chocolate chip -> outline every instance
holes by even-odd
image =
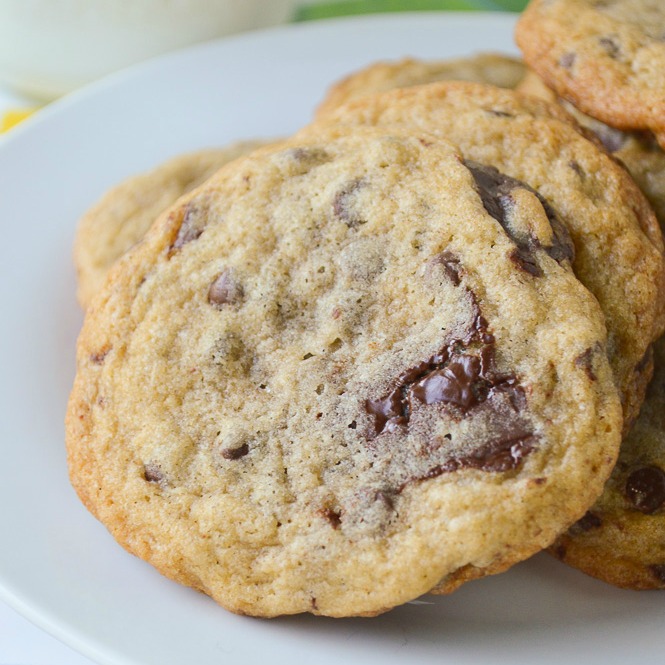
[[[538,238],[520,238],[512,230],[509,221],[509,214],[514,203],[510,193],[516,189],[524,189],[536,196],[542,206],[551,228],[553,239],[552,245],[542,247],[546,253],[557,262],[568,261],[572,262],[574,258],[574,246],[567,228],[546,199],[538,192],[525,183],[502,173],[495,168],[466,160],[465,165],[470,171],[475,181],[484,208],[501,226],[518,248],[509,256],[521,269],[535,276],[541,276],[542,272],[535,259],[535,251],[541,248]]]
[[[227,268],[220,273],[213,281],[210,286],[208,292],[208,302],[220,309],[225,305],[238,303],[242,300],[243,294],[242,286],[235,277],[233,271]]]
[[[655,564],[648,567],[654,576],[660,583],[665,584],[665,564]]]
[[[182,214],[182,220],[175,240],[169,249],[169,254],[172,255],[176,250],[180,250],[184,245],[197,239],[201,236],[205,227],[205,219],[199,208],[193,203],[187,203]]]
[[[347,224],[350,228],[354,228],[367,222],[354,210],[354,200],[358,191],[364,187],[365,183],[361,180],[357,179],[350,182],[341,190],[336,194],[333,200],[333,211],[336,216]]]
[[[224,448],[220,451],[223,458],[229,460],[237,460],[243,457],[249,453],[249,447],[247,443],[245,443],[240,446],[236,448],[228,447],[230,448]]]
[[[570,529],[579,532],[587,532],[602,526],[602,521],[600,517],[591,511],[589,511],[573,525]]]
[[[510,260],[514,262],[519,268],[535,277],[539,277],[543,275],[542,270],[536,262],[534,257],[525,250],[517,246],[509,255]]]
[[[319,512],[331,525],[335,530],[339,528],[341,524],[341,513],[336,511],[329,507],[326,507]]]
[[[153,483],[162,484],[165,478],[160,466],[156,462],[152,462],[144,465],[144,479],[149,482]]]
[[[481,315],[476,317],[474,330],[466,340],[454,340],[427,360],[405,371],[401,374],[395,387],[385,396],[376,400],[365,400],[365,410],[374,420],[374,428],[376,436],[408,424],[414,405],[420,403],[425,405],[442,404],[454,405],[464,413],[486,400],[494,392],[506,389],[512,392],[519,392],[515,377],[511,375],[502,375],[492,372],[494,337],[486,333],[486,322]],[[479,348],[474,354],[463,350],[476,337],[481,343]]]
[[[399,387],[394,390],[385,397],[377,400],[366,400],[365,405],[365,409],[368,414],[374,418],[374,428],[377,435],[387,431],[392,431],[395,427],[408,422],[407,415],[408,414],[406,405],[403,401],[402,389]]]
[[[479,357],[472,355],[462,355],[449,361],[447,366],[430,372],[412,386],[411,391],[412,396],[425,404],[446,403],[456,404],[467,411],[479,399],[472,389],[480,377],[481,364]]]
[[[595,354],[599,351],[600,346],[596,345],[587,349],[575,358],[575,365],[579,368],[583,370],[591,381],[596,381],[597,378],[593,370],[593,362]]]
[[[532,434],[518,430],[512,437],[509,433],[488,443],[465,456],[454,457],[442,465],[431,470],[423,479],[431,478],[446,473],[468,468],[491,472],[503,472],[517,468],[525,457],[536,448],[536,439]]]
[[[289,150],[287,153],[293,160],[312,166],[318,165],[330,161],[330,156],[324,149],[316,147],[297,147]]]
[[[442,266],[446,275],[454,286],[459,286],[461,281],[461,268],[460,259],[450,251],[444,251],[439,254],[429,261],[427,269],[430,274],[435,266]]]
[[[571,69],[574,63],[576,58],[576,54],[572,52],[569,52],[562,55],[559,60],[559,66],[565,69]]]
[[[575,160],[571,160],[568,164],[573,171],[575,171],[580,178],[584,179],[586,176],[586,174],[579,163]]]
[[[615,37],[608,36],[604,36],[599,39],[599,43],[603,49],[607,54],[610,58],[615,59],[618,57],[620,50],[619,44],[617,42]]]
[[[630,474],[626,482],[625,490],[627,498],[636,509],[644,513],[649,514],[653,513],[659,509],[665,502],[665,472],[657,466],[648,466],[639,469]]]
[[[494,116],[499,117],[512,118],[515,116],[512,114],[504,111],[493,109],[487,109],[487,113]]]
[[[100,365],[104,363],[106,357],[110,351],[110,348],[105,348],[101,350],[93,353],[89,357],[91,362],[94,364]]]

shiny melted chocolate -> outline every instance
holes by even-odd
[[[525,457],[537,446],[537,437],[522,413],[527,406],[524,391],[514,374],[497,372],[494,359],[494,337],[487,331],[487,324],[473,298],[477,312],[472,329],[465,338],[451,340],[427,360],[402,372],[389,392],[379,398],[365,400],[365,409],[374,424],[367,436],[372,448],[391,455],[392,464],[406,455],[403,450],[391,452],[384,447],[395,445],[382,440],[388,434],[408,436],[413,413],[429,407],[437,411],[437,417],[456,422],[479,415],[482,410],[485,420],[493,423],[491,438],[458,447],[452,443],[450,435],[419,444],[420,448],[411,454],[412,460],[403,460],[411,471],[398,483],[398,493],[410,482],[432,478],[442,474],[470,468],[486,471],[501,472],[517,468]],[[456,269],[454,276],[459,279],[460,272]],[[452,260],[452,264],[459,268],[458,262]]]

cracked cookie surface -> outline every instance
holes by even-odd
[[[122,258],[86,316],[78,347],[78,370],[67,413],[67,442],[71,479],[82,500],[125,548],[152,563],[165,575],[206,592],[231,611],[262,616],[308,612],[333,616],[376,614],[422,594],[461,568],[499,571],[546,546],[594,502],[614,462],[621,431],[621,408],[607,359],[604,319],[598,304],[572,273],[573,244],[540,195],[525,184],[481,163],[464,160],[454,146],[426,133],[356,128],[299,138],[282,147],[266,148],[226,167],[155,222],[141,244]]]

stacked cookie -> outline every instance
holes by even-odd
[[[531,69],[518,88],[524,92],[562,105],[628,170],[652,204],[661,227],[665,228],[665,51],[665,6],[656,0],[634,2],[544,1],[533,0],[517,25],[516,38]],[[621,587],[640,589],[665,588],[665,423],[663,415],[665,380],[665,339],[661,338],[653,344],[654,374],[641,413],[622,443],[620,458],[601,498],[582,520],[561,537],[551,551],[562,560],[594,576]]]
[[[631,177],[558,105],[512,91],[524,74],[521,64],[499,56],[481,56],[466,62],[379,64],[334,86],[312,123],[293,137],[260,147],[249,145],[217,154],[221,168],[208,179],[201,155],[179,160],[120,186],[82,220],[76,251],[86,318],[78,345],[78,370],[67,413],[67,443],[72,482],[84,503],[125,547],[173,579],[203,591],[234,612],[263,616],[309,612],[331,616],[375,615],[429,591],[450,592],[465,581],[505,570],[586,522],[615,464],[623,433],[638,413],[651,372],[650,346],[663,332],[663,242],[653,211]],[[99,240],[101,229],[124,242]]]

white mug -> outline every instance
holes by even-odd
[[[0,83],[13,87],[24,94],[42,99],[54,98],[113,71],[150,57],[191,44],[250,29],[272,25],[288,20],[295,4],[294,0],[0,0]]]

